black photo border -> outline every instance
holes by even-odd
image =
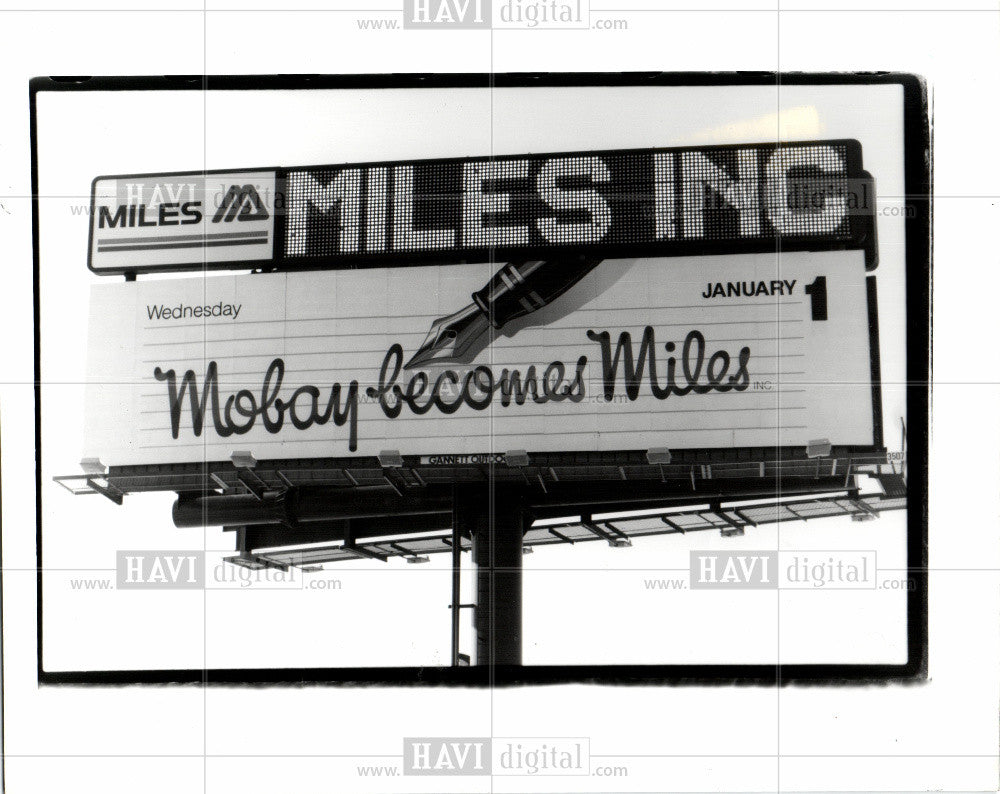
[[[931,313],[931,147],[926,86],[918,75],[888,72],[848,73],[797,73],[751,72],[709,73],[578,73],[317,75],[249,76],[37,77],[29,82],[32,207],[35,421],[37,675],[39,685],[193,684],[198,685],[422,685],[489,686],[582,683],[630,685],[743,685],[919,683],[927,679],[928,649],[927,533],[929,397]],[[39,229],[37,94],[62,91],[387,89],[621,86],[724,86],[841,85],[893,84],[903,89],[905,201],[912,215],[906,218],[907,402],[907,570],[912,587],[907,594],[907,661],[901,665],[849,664],[704,665],[612,665],[489,667],[267,668],[77,671],[45,671],[42,650],[42,517]]]

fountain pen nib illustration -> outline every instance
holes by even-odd
[[[534,312],[548,305],[569,290],[603,261],[596,257],[585,258],[571,257],[551,260],[531,260],[508,262],[501,267],[484,287],[472,294],[473,302],[453,314],[435,320],[425,341],[404,367],[409,369],[432,363],[458,363],[464,361],[481,336],[492,328],[501,329],[514,320]]]
[[[488,318],[474,302],[456,312],[440,318],[434,321],[426,338],[418,350],[405,365],[406,370],[430,364],[447,364],[459,362],[476,342],[491,327]]]

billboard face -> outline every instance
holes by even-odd
[[[419,353],[446,337],[438,323],[463,311],[493,283],[535,277],[487,263],[239,275],[94,285],[91,298],[84,455],[111,465],[225,460],[236,450],[249,450],[259,459],[370,456],[388,449],[423,457],[427,464],[509,451],[595,451],[803,446],[816,439],[860,447],[875,444],[869,292],[863,250],[823,252],[603,260],[550,301],[476,337],[462,350],[443,357]]]

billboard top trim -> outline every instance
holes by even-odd
[[[869,267],[875,266],[872,179],[862,168],[861,145],[853,139],[446,158],[222,171],[201,171],[105,176],[93,180],[89,267],[97,273],[114,274],[199,269],[282,269],[411,265],[499,260],[609,258],[852,248],[869,249]]]
[[[498,161],[522,158],[550,159],[591,155],[628,155],[649,153],[720,152],[754,149],[768,152],[783,149],[791,149],[809,146],[843,146],[849,149],[848,167],[855,166],[852,176],[862,176],[862,146],[856,138],[825,138],[767,142],[755,142],[724,144],[694,144],[670,147],[631,147],[602,150],[594,149],[563,151],[546,151],[510,154],[463,155],[447,157],[388,160],[345,161],[331,164],[321,163],[294,166],[270,165],[236,168],[198,169],[165,172],[161,171],[139,172],[124,174],[99,174],[92,179],[92,187],[103,180],[113,179],[209,175],[271,171],[325,170],[349,168],[367,168],[379,166],[428,165],[441,165],[483,161]]]

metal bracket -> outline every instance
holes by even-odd
[[[90,477],[87,475],[60,475],[52,477],[53,481],[65,489],[74,496],[98,495],[98,492],[91,487],[88,483]],[[71,483],[83,481],[83,485],[78,487]]]
[[[232,487],[227,484],[216,472],[212,472],[209,476],[219,487],[223,494],[228,494],[232,491]]]
[[[806,454],[807,458],[812,458],[827,457],[831,454],[832,448],[831,442],[827,439],[823,438],[821,439],[811,440],[807,443],[806,450]]]
[[[351,552],[358,556],[369,558],[384,562],[388,562],[388,555],[378,553],[362,546],[356,546],[353,529],[351,522],[347,521],[345,525],[343,549]]]
[[[262,501],[265,493],[268,489],[266,483],[250,468],[237,468],[236,476],[240,483],[244,485],[251,494],[256,497],[258,501]]]
[[[529,457],[526,450],[509,450],[504,455],[504,459],[506,464],[511,467],[525,467],[529,465]]]
[[[670,450],[667,448],[650,448],[646,453],[647,461],[651,464],[660,464],[665,465],[671,463],[672,457]]]
[[[613,536],[588,518],[580,521],[580,525],[585,528],[593,534],[597,535],[610,543],[614,538]]]
[[[117,505],[122,505],[124,496],[123,492],[111,485],[101,486],[89,477],[86,481],[87,486],[109,499]]]
[[[238,469],[252,469],[256,467],[257,462],[251,451],[235,451],[230,454],[230,459],[233,465]]]
[[[383,450],[377,454],[378,461],[383,470],[382,475],[383,482],[394,490],[399,496],[403,496],[402,490],[411,487],[402,473],[404,466],[404,462],[401,453],[397,450]]]
[[[95,475],[102,476],[107,473],[107,467],[101,462],[99,458],[85,458],[80,461],[80,466],[84,473],[88,475]]]
[[[358,556],[376,560],[383,562],[388,562],[388,556],[386,555],[375,552],[362,546],[357,546],[352,543],[349,545],[345,543],[343,547],[344,549],[353,553]]]
[[[404,464],[401,453],[397,450],[383,450],[376,455],[380,465],[384,468],[401,468]]]
[[[274,561],[259,555],[247,553],[224,558],[224,561],[252,570],[258,570],[271,568],[283,571],[288,571],[290,566],[286,564]]]
[[[860,513],[865,515],[868,518],[863,518],[856,516],[851,516],[857,520],[870,520],[879,517],[879,512],[875,510],[869,505],[862,500],[858,499],[852,499],[851,503]]]
[[[554,528],[548,527],[547,529],[548,533],[565,543],[572,545],[576,542],[571,538],[561,533]]]
[[[722,537],[744,536],[745,532],[744,526],[733,520],[721,510],[713,511],[716,516],[728,524],[728,527],[720,528],[720,533]]]
[[[626,548],[632,545],[630,538],[612,525],[605,523],[606,527],[612,531],[609,531],[599,526],[592,519],[588,518],[580,522],[581,525],[593,533],[606,540],[611,548]]]
[[[666,516],[660,516],[660,520],[666,525],[672,528],[676,532],[683,534],[686,534],[686,529],[682,526],[673,521]]]
[[[396,542],[390,542],[388,545],[395,550],[402,554],[408,564],[417,564],[428,563],[431,559],[425,555],[420,555]]]

